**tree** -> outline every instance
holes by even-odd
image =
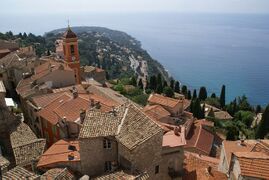
[[[191,92],[192,91],[188,90],[187,97],[187,99],[191,100],[192,98]]]
[[[226,140],[233,140],[231,141],[237,140],[238,135],[239,137],[239,132],[236,126],[232,125],[231,125],[227,127]]]
[[[197,94],[196,89],[194,89],[192,99],[196,99],[197,98]]]
[[[198,98],[196,99],[195,99],[192,106],[193,116],[199,119],[200,119],[204,118],[205,114],[204,116],[204,111],[202,107],[201,106],[200,100]]]
[[[173,90],[175,87],[175,80],[172,78],[170,81],[170,86]]]
[[[256,114],[260,113],[262,109],[260,105],[257,105],[256,108],[255,112]]]
[[[167,81],[163,80],[163,88],[168,86]]]
[[[138,83],[138,87],[141,89],[143,89],[143,83],[141,78],[140,78]]]
[[[186,99],[187,97],[187,86],[185,85],[183,85],[181,91],[184,96],[185,94]]]
[[[242,97],[238,97],[238,110],[248,111],[252,111],[253,109],[249,103],[247,98],[244,94]]]
[[[165,96],[169,97],[173,97],[174,96],[174,92],[172,88],[168,86],[166,86],[165,88],[164,86],[163,92],[165,95]]]
[[[216,94],[214,93],[212,93],[211,98],[216,98]]]
[[[176,93],[180,93],[180,88],[179,83],[180,82],[176,81],[174,90]]]
[[[137,82],[135,76],[132,76],[130,80],[130,84],[134,86],[138,85],[137,84]]]
[[[263,139],[267,134],[268,136],[269,130],[269,105],[267,105],[267,106],[263,114],[262,113],[262,118],[259,124],[255,135],[257,137],[255,138]]]
[[[163,88],[162,77],[160,73],[157,75],[157,87],[156,92],[160,94],[161,93],[163,92]]]
[[[154,75],[150,77],[149,88],[155,91],[157,88],[157,79],[155,75]]]
[[[221,90],[220,99],[220,103],[222,109],[225,105],[225,85],[223,85]]]
[[[207,97],[207,91],[205,87],[203,85],[200,89],[199,94],[199,96],[198,96],[200,100],[204,101]]]
[[[218,100],[218,98],[214,98],[210,97],[206,99],[205,102],[210,105],[215,107],[220,108],[219,98]]]
[[[46,55],[49,56],[51,55],[50,50],[48,48]]]

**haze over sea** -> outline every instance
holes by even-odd
[[[252,104],[257,104],[266,105],[269,101],[269,15],[263,14],[190,14],[184,13],[173,14],[163,13],[161,14],[75,14],[63,15],[59,14],[51,15],[44,14],[40,15],[33,15],[29,14],[21,15],[5,15],[0,16],[0,32],[4,32],[10,30],[16,33],[21,32],[31,32],[35,34],[42,34],[51,30],[67,26],[68,17],[72,26],[101,26],[126,32],[141,41],[143,48],[147,50],[151,56],[163,64],[173,77],[179,80],[182,84],[186,84],[190,89],[199,89],[200,86],[207,86],[209,96],[213,92],[219,94],[222,84],[226,84],[227,97],[227,101],[234,99],[234,97],[245,94],[249,99]]]

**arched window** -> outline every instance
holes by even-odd
[[[75,50],[74,45],[71,45],[70,48],[72,56],[75,52]]]

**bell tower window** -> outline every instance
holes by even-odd
[[[71,45],[70,48],[72,56],[73,54],[74,56],[75,50],[74,45]]]

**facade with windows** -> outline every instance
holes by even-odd
[[[80,131],[79,140],[81,163],[81,169],[82,173],[93,177],[116,172],[122,170],[141,175],[145,173],[149,176],[149,179],[172,179],[171,170],[176,173],[182,171],[183,163],[183,144],[177,145],[172,144],[173,147],[166,143],[167,137],[163,137],[164,132],[156,123],[147,116],[136,105],[130,104],[118,107],[112,112],[106,113],[95,110],[90,110],[85,117],[84,123]]]

